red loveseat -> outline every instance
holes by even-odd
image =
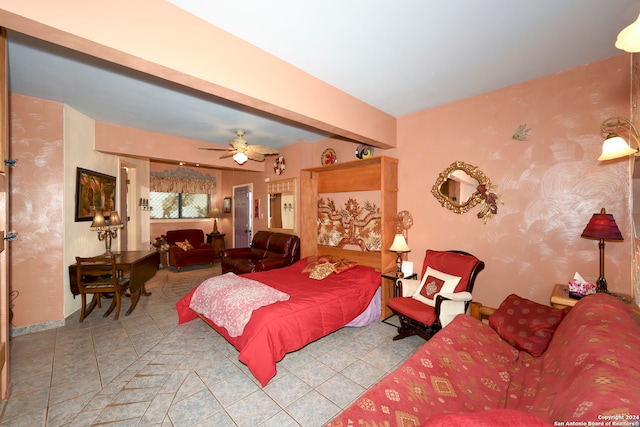
[[[637,356],[640,352],[640,327],[628,307],[614,296],[600,293],[583,298],[571,309],[559,310],[510,295],[489,318],[489,325],[468,315],[459,315],[421,347],[397,369],[367,391],[326,426],[336,427],[370,425],[394,427],[399,426],[475,426],[498,427],[502,426],[639,425],[640,407],[640,367]]]
[[[215,258],[215,253],[212,244],[205,243],[203,230],[197,229],[184,229],[182,230],[172,230],[166,232],[167,243],[170,245],[168,253],[169,255],[169,264],[180,271],[181,267],[195,265],[206,264],[213,265]],[[178,246],[178,243],[182,244],[188,241],[192,249],[185,250]]]
[[[263,271],[289,266],[300,260],[300,240],[298,236],[284,233],[280,233],[265,231],[258,231],[254,236],[252,242],[251,247],[245,248],[232,248],[224,250],[221,255],[221,265],[223,274],[230,272],[239,274]]]

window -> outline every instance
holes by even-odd
[[[200,218],[206,218],[209,210],[209,194],[172,193],[156,192],[150,192],[151,219],[156,219]]]

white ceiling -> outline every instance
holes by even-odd
[[[640,10],[639,0],[322,0],[241,0],[231,1],[189,0],[168,0],[180,7],[393,116],[397,117],[533,79],[620,54],[613,44],[618,32],[636,19]],[[278,147],[302,140],[311,142],[327,137],[324,133],[292,125],[167,82],[14,32],[9,32],[9,71],[10,91],[65,103],[96,120],[200,140],[224,144],[234,136],[234,129],[246,129],[249,143]]]

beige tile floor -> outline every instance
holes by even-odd
[[[172,280],[183,273],[165,273],[169,275],[165,283],[151,290],[152,296],[142,298],[135,311],[129,316],[103,318],[101,310],[90,314],[83,324],[78,322],[79,311],[68,318],[64,327],[18,336],[11,339],[11,386],[9,399],[4,405],[0,426],[180,426],[279,426],[320,426],[346,407],[365,390],[400,364],[424,342],[421,338],[412,337],[393,343],[395,328],[388,323],[378,322],[363,328],[344,328],[286,356],[277,366],[278,374],[263,389],[237,357],[238,352],[200,319],[178,326],[174,304],[195,285],[189,281]],[[128,307],[128,299],[123,305],[123,313]]]

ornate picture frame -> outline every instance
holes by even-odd
[[[231,204],[232,206],[232,201],[231,197],[227,197],[223,199],[223,212],[226,213],[231,213],[232,209]]]
[[[87,221],[91,221],[96,211],[110,212],[115,210],[116,202],[116,177],[85,169],[78,167],[76,177],[76,193],[75,222]]]

